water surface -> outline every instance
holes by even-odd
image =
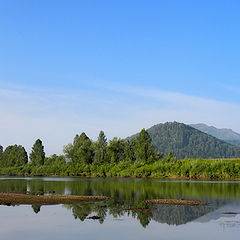
[[[0,206],[0,231],[1,239],[105,239],[185,239],[192,239],[199,240],[204,238],[231,239],[237,238],[240,232],[240,181],[205,181],[173,180],[175,181],[152,179],[95,179],[73,178],[1,178],[0,185],[0,192],[18,192],[32,194],[61,194],[84,195],[102,195],[111,197],[110,200],[98,203],[85,203],[69,205],[62,205],[42,206],[36,205],[6,206]],[[191,199],[209,203],[205,206],[152,205],[146,204],[144,200],[158,198]],[[99,216],[97,220],[89,219],[93,216]]]

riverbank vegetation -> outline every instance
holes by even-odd
[[[44,147],[40,138],[35,142],[30,153],[30,162],[24,148],[20,145],[9,146],[4,150],[0,146],[0,174],[14,176],[47,176],[51,175],[58,176],[106,177],[165,177],[188,178],[217,179],[236,179],[240,178],[240,159],[189,159],[179,160],[174,157],[170,151],[166,157],[161,153],[157,152],[151,142],[151,138],[144,128],[135,138],[125,140],[118,138],[114,138],[108,142],[103,131],[100,132],[97,141],[94,142],[84,133],[75,136],[73,143],[64,146],[64,155],[53,155],[49,157],[45,157]]]

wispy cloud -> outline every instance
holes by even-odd
[[[0,88],[0,129],[1,133],[0,138],[0,143],[4,146],[17,143],[24,145],[29,152],[32,145],[36,138],[41,138],[45,145],[47,153],[60,153],[64,144],[71,142],[75,134],[84,131],[92,138],[96,139],[99,131],[103,129],[109,138],[116,136],[125,137],[134,133],[144,127],[147,128],[160,122],[172,121],[176,121],[188,123],[195,123],[202,122],[219,127],[225,127],[240,131],[239,123],[240,111],[240,105],[193,96],[180,93],[164,91],[155,89],[145,89],[127,86],[111,86],[113,87],[95,86],[84,90],[68,90],[62,91],[46,89],[36,89],[25,87],[12,86]]]

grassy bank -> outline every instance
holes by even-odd
[[[66,163],[58,163],[49,165],[35,166],[28,164],[21,167],[16,167],[0,168],[0,175],[19,176],[71,176],[94,177],[154,177],[158,178],[167,177],[183,178],[204,179],[240,179],[240,159],[193,159],[177,160],[173,159],[164,159],[152,163],[132,162],[124,161],[117,163],[106,163],[101,165],[93,164],[74,164],[70,162]]]

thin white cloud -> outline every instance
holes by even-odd
[[[144,89],[118,86],[106,89],[101,87],[78,91],[54,91],[41,89],[41,90],[24,87],[19,88],[0,88],[0,143],[5,147],[11,144],[23,144],[29,152],[32,145],[37,138],[41,138],[45,145],[46,150],[48,154],[61,153],[63,145],[71,141],[75,134],[84,131],[95,140],[101,128],[106,134],[110,139],[114,136],[125,137],[138,131],[143,127],[147,128],[160,122],[173,121],[177,121],[187,123],[197,123],[201,122],[218,127],[224,127],[231,128],[239,132],[240,105],[236,104],[197,97],[183,94],[152,89]]]

